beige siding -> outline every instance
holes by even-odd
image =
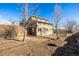
[[[53,34],[53,30],[51,29],[53,29],[51,25],[45,24],[39,24],[38,23],[37,31],[37,35],[40,36],[44,36]],[[45,32],[43,28],[47,29]],[[41,31],[38,30],[39,29],[41,29]]]
[[[36,27],[36,32],[35,32],[37,36],[47,36],[53,34],[53,30],[52,25],[48,22],[49,21],[41,18],[40,18],[32,16],[29,21],[29,26],[28,26],[29,28],[30,24],[34,24],[32,23],[37,22],[33,25],[30,26],[33,27],[31,28]],[[35,25],[36,25],[37,26],[35,26]],[[40,29],[41,29],[41,30],[40,31]]]

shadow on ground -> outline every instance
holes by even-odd
[[[79,56],[79,32],[76,33],[66,38],[65,40],[67,43],[62,47],[57,48],[53,54],[51,55],[54,56]]]

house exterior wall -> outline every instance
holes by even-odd
[[[31,24],[31,27],[36,27],[36,31],[35,29],[36,33],[35,31],[37,37],[38,36],[47,36],[53,34],[53,31],[52,24],[49,23],[48,20],[42,19],[43,18],[34,17],[34,16],[30,18],[29,21],[29,26],[28,26],[29,28]],[[36,22],[36,23],[35,24],[35,22]]]
[[[47,36],[53,34],[53,30],[52,25],[46,24],[39,24],[38,22],[36,30],[36,35],[39,36]]]

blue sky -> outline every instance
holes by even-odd
[[[22,5],[21,4],[13,3],[3,3],[1,4],[0,2],[0,22],[4,23],[13,21],[20,22],[22,19],[22,10],[21,9]],[[61,22],[63,22],[63,24],[66,20],[71,19],[76,20],[79,24],[79,4],[75,3],[77,4],[71,3],[73,4],[69,3],[60,3],[62,4],[57,4],[61,7],[62,11],[62,17]],[[56,4],[54,3],[38,3],[36,4],[30,4],[31,6],[29,11],[31,11],[31,10],[35,5],[39,5],[38,6],[39,11],[36,11],[37,16],[43,18],[47,19],[48,21],[52,23],[52,18],[54,15],[54,8]],[[31,12],[30,13],[31,15]]]

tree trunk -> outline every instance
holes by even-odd
[[[24,31],[23,40],[24,41],[26,36],[25,29],[24,27]]]
[[[57,41],[59,38],[58,33],[58,29],[56,29],[56,37]]]
[[[58,24],[56,24],[56,39],[58,40],[59,39],[58,32]]]

